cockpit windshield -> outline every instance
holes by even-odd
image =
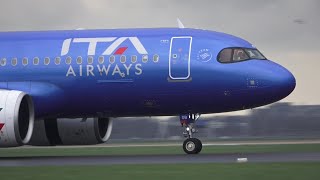
[[[226,48],[221,51],[218,56],[218,61],[222,63],[230,63],[243,61],[253,59],[267,60],[266,59],[257,49],[241,48]]]
[[[249,56],[251,59],[263,59],[261,60],[267,59],[256,49],[245,49],[245,51]]]

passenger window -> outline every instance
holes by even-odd
[[[1,66],[6,66],[6,62],[7,62],[6,58],[2,58],[4,59],[1,59],[1,64],[0,62]]]
[[[33,64],[35,65],[39,65],[39,58],[37,57],[36,56],[33,60]]]
[[[115,55],[114,57],[113,55],[109,57],[109,63],[112,64],[115,62]]]
[[[55,63],[56,65],[60,65],[61,61],[61,58],[60,57],[56,57],[55,59]]]
[[[49,57],[45,57],[44,62],[45,65],[49,65],[50,63],[50,58]]]
[[[231,62],[232,58],[232,51],[234,50],[230,49],[225,49],[220,52],[218,60],[223,63],[226,63]]]
[[[143,55],[142,58],[142,62],[147,63],[148,61],[148,55]]]
[[[24,66],[28,65],[28,58],[23,58],[22,63]]]
[[[158,56],[157,54],[153,56],[153,60],[155,63],[159,62],[159,54]]]
[[[83,57],[79,56],[77,58],[77,64],[82,64],[82,58]]]
[[[99,64],[103,64],[104,62],[104,56],[100,56],[98,60],[99,62]]]
[[[241,61],[249,59],[248,55],[247,55],[243,49],[234,49],[233,57],[233,61]]]
[[[120,58],[120,62],[123,63],[127,62],[126,61],[126,56],[124,55],[123,54]]]
[[[17,58],[13,58],[11,62],[13,66],[16,66],[17,64]]]
[[[94,61],[93,56],[88,56],[87,63],[89,64],[93,64],[93,59]]]
[[[136,63],[137,61],[137,56],[136,55],[132,55],[131,57],[131,61],[132,63]]]
[[[69,65],[72,63],[72,58],[70,56],[66,58],[65,63]]]

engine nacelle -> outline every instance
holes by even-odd
[[[109,139],[112,131],[112,126],[113,122],[112,119],[106,118],[83,118],[71,119],[64,118],[60,119],[55,119],[35,120],[35,130],[29,144],[36,146],[61,145],[90,145],[104,143]]]
[[[34,126],[34,106],[31,97],[23,92],[19,91],[0,90],[0,147],[13,147],[20,146],[26,144],[30,141],[32,134]]]

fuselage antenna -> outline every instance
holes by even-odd
[[[181,29],[185,28],[185,27],[182,22],[181,22],[179,18],[177,18],[177,20],[179,28],[181,28]]]

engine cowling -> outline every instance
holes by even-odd
[[[45,119],[35,121],[35,130],[29,144],[36,146],[61,145],[90,145],[104,143],[109,139],[112,131],[112,126],[113,122],[112,119],[106,118],[83,118],[71,119],[63,118],[61,119]]]
[[[33,132],[34,124],[34,107],[33,102],[31,97],[25,93],[20,91],[0,90],[0,147],[13,147],[20,146],[26,144],[30,141]]]

